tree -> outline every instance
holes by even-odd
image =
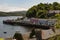
[[[49,6],[49,10],[54,10],[54,8],[52,4],[50,2]]]
[[[56,2],[53,2],[53,4],[49,3],[43,3],[45,4],[41,3],[32,7],[27,11],[26,16],[31,18],[31,17],[44,18],[48,18],[47,14],[49,13],[49,10],[60,10],[60,4]],[[54,16],[50,16],[50,18],[54,18],[55,17],[55,13]]]
[[[56,15],[55,13],[55,18],[60,19],[60,14],[58,12]]]
[[[37,5],[38,9],[40,10],[44,10],[45,9],[45,5],[42,3],[41,3]]]
[[[59,3],[55,2],[53,4],[54,10],[58,10],[58,7]]]
[[[28,10],[26,14],[27,17],[32,18],[30,17],[35,17],[36,16],[37,8],[38,7],[34,6]]]
[[[36,15],[37,18],[47,18],[47,10],[39,10]]]

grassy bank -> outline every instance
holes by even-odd
[[[59,35],[52,37],[45,40],[60,40],[60,35]]]

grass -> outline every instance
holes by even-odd
[[[4,40],[4,38],[0,38],[0,40]]]
[[[60,34],[59,36],[55,36],[48,39],[49,40],[60,40]]]

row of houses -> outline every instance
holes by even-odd
[[[41,25],[51,25],[49,26],[55,25],[55,24],[57,21],[57,19],[43,19],[31,18],[30,21],[32,24]]]
[[[23,21],[22,19],[22,22],[27,23],[29,23],[39,25],[51,25],[52,26],[53,24],[54,26],[57,21],[57,19],[41,19],[37,18],[33,18],[27,19],[26,17]]]
[[[49,10],[49,13],[60,13],[60,10]]]

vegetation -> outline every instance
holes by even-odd
[[[60,40],[60,35],[56,36],[53,37],[48,39],[49,40]]]
[[[56,2],[52,3],[53,4],[49,3],[41,3],[32,7],[27,11],[26,16],[30,18],[32,17],[37,18],[55,18],[55,15],[48,17],[49,11],[50,10],[60,10],[60,4]],[[56,17],[57,17],[57,16],[56,15]]]
[[[25,16],[26,12],[27,11],[17,11],[13,12],[0,12],[0,16]]]

